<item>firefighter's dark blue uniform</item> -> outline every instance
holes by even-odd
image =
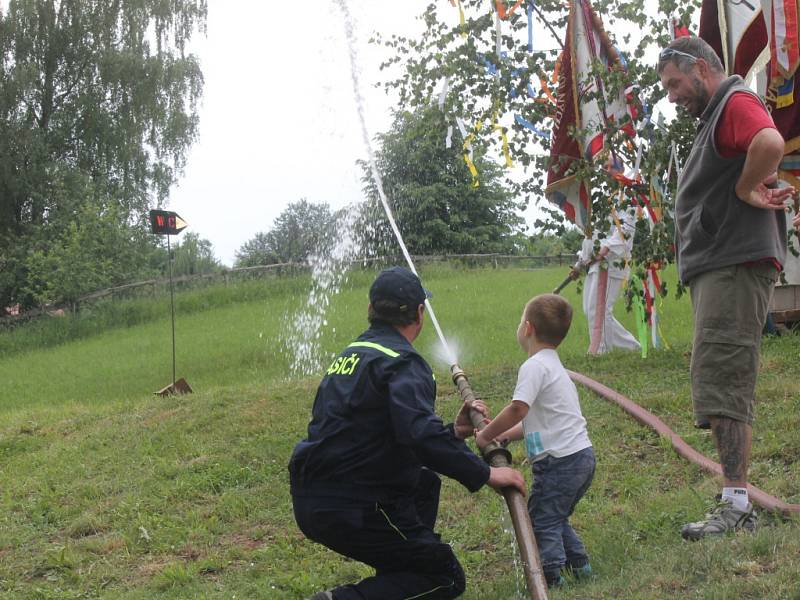
[[[450,546],[441,542],[433,530],[438,506],[440,482],[437,472],[455,479],[474,492],[488,481],[490,468],[454,435],[453,425],[445,426],[434,410],[436,385],[429,365],[394,327],[375,323],[332,362],[317,391],[307,438],[296,445],[289,466],[295,516],[300,529],[311,539],[376,569],[376,575],[354,585],[338,587],[334,592],[335,600],[364,599],[455,598],[465,590],[464,574]]]

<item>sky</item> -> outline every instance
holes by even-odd
[[[291,6],[299,8],[290,14],[277,8],[285,6],[259,0],[208,0],[207,36],[197,35],[191,49],[200,59],[205,80],[198,139],[189,152],[185,171],[172,189],[166,208],[177,212],[201,238],[209,240],[222,263],[232,267],[236,250],[259,232],[266,232],[288,204],[302,199],[339,208],[361,200],[361,171],[355,161],[368,157],[354,98],[344,20],[338,2],[345,2],[353,18],[366,126],[370,139],[389,128],[395,99],[374,85],[381,80],[380,61],[388,57],[386,50],[366,42],[374,32],[418,37],[424,26],[417,18],[431,1],[435,2],[443,19],[449,15],[457,25],[458,13],[448,0],[405,0],[393,3],[371,0],[315,0]],[[533,38],[536,47],[551,47],[555,43],[539,22]],[[530,225],[541,214],[532,203],[523,216]]]
[[[292,5],[298,9],[289,14],[274,3],[257,0],[208,0],[207,37],[199,37],[191,50],[199,56],[205,79],[198,140],[189,152],[184,174],[173,188],[166,208],[177,212],[189,225],[189,229],[212,242],[216,256],[225,264],[232,265],[237,248],[257,234],[269,230],[275,218],[292,202],[305,199],[339,208],[361,199],[361,172],[355,161],[367,157],[355,104],[342,12],[332,0],[318,0]],[[392,99],[369,84],[379,80],[379,53],[365,41],[374,32],[410,34],[420,33],[423,27],[415,18],[427,6],[427,0],[405,0],[401,3],[345,0],[354,19],[367,127],[370,137],[389,128]]]

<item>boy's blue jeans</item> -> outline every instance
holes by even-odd
[[[549,583],[553,583],[557,579],[562,568],[567,567],[579,569],[590,561],[583,543],[569,523],[569,519],[579,501],[587,491],[592,481],[595,470],[594,448],[590,447],[565,457],[557,458],[549,456],[532,463],[533,484],[528,503],[528,508],[532,521],[544,573]]]

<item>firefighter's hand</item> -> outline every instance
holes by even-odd
[[[792,223],[795,228],[799,233],[800,231],[800,212],[798,212],[794,217]]]
[[[483,416],[484,420],[488,422],[489,411],[487,406],[481,399],[476,399],[470,404],[466,402],[463,404],[454,422],[454,430],[457,437],[463,440],[473,435],[475,429],[470,416],[471,409],[474,409]]]
[[[512,487],[519,491],[524,497],[526,493],[525,486],[525,481],[521,473],[514,469],[509,467],[490,467],[490,476],[487,485],[500,492],[503,488]]]

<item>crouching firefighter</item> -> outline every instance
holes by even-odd
[[[315,594],[314,600],[397,600],[409,598],[454,599],[465,590],[465,575],[451,547],[434,532],[441,484],[438,473],[454,478],[472,492],[487,484],[496,489],[513,486],[525,493],[523,476],[514,469],[488,467],[463,441],[473,433],[468,404],[461,407],[454,423],[446,426],[433,410],[437,387],[430,366],[411,345],[423,329],[425,300],[429,295],[415,274],[398,266],[380,272],[370,288],[368,314],[370,327],[340,353],[327,370],[317,390],[307,437],[296,445],[289,464],[291,490],[295,519],[303,534],[338,553],[373,567],[376,574],[358,582]],[[486,406],[479,400],[472,406],[488,417]]]

